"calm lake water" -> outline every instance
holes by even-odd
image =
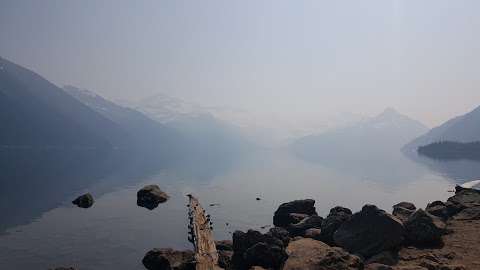
[[[109,153],[51,153],[47,151],[31,153],[27,151],[0,153],[2,168],[0,186],[0,209],[3,213],[0,223],[0,269],[45,269],[56,266],[75,266],[82,270],[105,269],[144,269],[140,261],[147,251],[155,247],[192,248],[187,240],[187,223],[186,194],[192,193],[199,197],[213,219],[216,240],[231,238],[232,231],[252,228],[266,231],[271,224],[273,213],[280,203],[295,199],[315,198],[318,213],[324,217],[333,206],[341,205],[357,211],[366,203],[374,204],[390,212],[392,205],[401,201],[412,201],[419,207],[425,207],[429,201],[447,199],[455,184],[480,177],[479,163],[470,161],[439,162],[419,159],[415,162],[398,153],[394,153],[388,157],[350,161],[310,162],[304,161],[282,150],[259,150],[234,159],[211,160],[203,159],[172,163],[154,162],[148,158],[137,158],[131,154],[120,155]],[[171,196],[170,200],[152,211],[136,206],[136,191],[147,184],[157,184]],[[91,209],[82,209],[72,205],[71,200],[85,192],[91,192],[97,200]]]

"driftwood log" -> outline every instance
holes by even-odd
[[[202,207],[197,198],[189,194],[188,214],[189,216],[189,241],[193,244],[195,253],[196,269],[199,270],[212,270],[223,269],[218,266],[218,255],[212,231],[212,225],[209,214],[207,215],[204,208]]]

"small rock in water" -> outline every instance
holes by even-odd
[[[256,199],[257,201],[261,200],[261,198],[257,197]]]
[[[94,201],[93,196],[89,193],[77,197],[74,201],[73,199],[72,203],[82,208],[89,208],[93,205]]]
[[[137,205],[141,207],[144,207],[150,210],[152,210],[156,208],[160,203],[164,203],[165,202],[169,199],[169,196],[164,192],[156,185],[148,185],[138,191],[137,194]]]

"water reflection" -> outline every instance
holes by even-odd
[[[213,218],[215,239],[229,239],[233,231],[251,228],[267,230],[272,221],[272,214],[281,202],[301,198],[314,198],[318,213],[324,216],[332,206],[341,205],[356,211],[368,202],[390,211],[392,205],[403,200],[411,201],[421,208],[433,200],[446,199],[453,184],[448,178],[431,172],[426,168],[403,157],[394,155],[378,159],[371,156],[356,162],[350,160],[321,162],[307,162],[291,154],[287,151],[258,149],[245,155],[228,158],[190,158],[175,162],[156,157],[120,152],[55,153],[51,155],[40,153],[2,153],[2,164],[6,164],[1,183],[0,206],[5,215],[1,222],[0,251],[0,269],[18,269],[47,268],[60,265],[73,265],[85,270],[96,269],[143,269],[140,261],[147,250],[157,247],[190,248],[187,238],[186,194],[192,193],[198,196]],[[170,200],[151,211],[136,206],[136,191],[146,184],[157,184],[170,195]],[[80,209],[69,204],[76,195],[85,191],[92,192],[96,201],[91,209]]]
[[[424,166],[434,172],[447,178],[452,180],[455,184],[462,184],[469,181],[473,180],[480,179],[480,161],[463,159],[459,160],[455,160],[449,159],[445,160],[439,159],[434,159],[414,153],[410,153],[406,155],[412,160]]]

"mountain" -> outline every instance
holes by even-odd
[[[4,147],[118,147],[125,146],[129,139],[129,135],[117,124],[96,112],[66,93],[61,89],[34,72],[0,57],[0,122],[2,128],[0,134],[0,144]]]
[[[290,147],[297,155],[306,159],[315,161],[322,160],[335,159],[347,161],[354,161],[372,159],[376,159],[381,160],[382,157],[389,156],[400,152],[401,147],[407,142],[424,133],[428,129],[423,124],[399,113],[392,108],[388,108],[377,116],[349,126],[332,130],[318,135],[312,135],[301,138],[292,143]]]
[[[424,146],[432,143],[444,141],[449,141],[463,143],[467,143],[476,141],[480,141],[480,106],[465,115],[456,117],[435,128],[432,129],[427,133],[415,139],[407,144],[403,149],[407,152],[415,152],[420,146]]]
[[[143,113],[152,119],[177,132],[182,138],[186,140],[185,144],[181,145],[183,152],[193,155],[199,156],[203,159],[217,160],[236,156],[243,152],[248,151],[253,145],[238,126],[217,116],[217,108],[204,107],[162,94],[144,99],[136,103],[128,103],[130,107]]]
[[[181,99],[173,97],[163,94],[159,94],[143,99],[138,102],[134,103],[130,103],[129,106],[133,107],[134,109],[138,110],[152,118],[161,123],[165,123],[188,117],[194,117],[205,114],[210,112],[205,108],[195,104],[187,102]]]
[[[142,113],[136,110],[119,105],[100,96],[88,90],[79,88],[72,86],[63,86],[64,91],[96,112],[106,118],[123,128],[129,135],[131,139],[131,147],[139,148],[144,150],[155,151],[163,151],[172,154],[175,150],[175,146],[184,143],[179,136],[179,133],[168,127],[158,122],[153,120]]]
[[[463,143],[447,141],[441,141],[422,146],[418,147],[418,153],[424,156],[439,160],[459,160],[463,159],[468,160],[480,160],[480,142],[476,141],[476,142]]]

